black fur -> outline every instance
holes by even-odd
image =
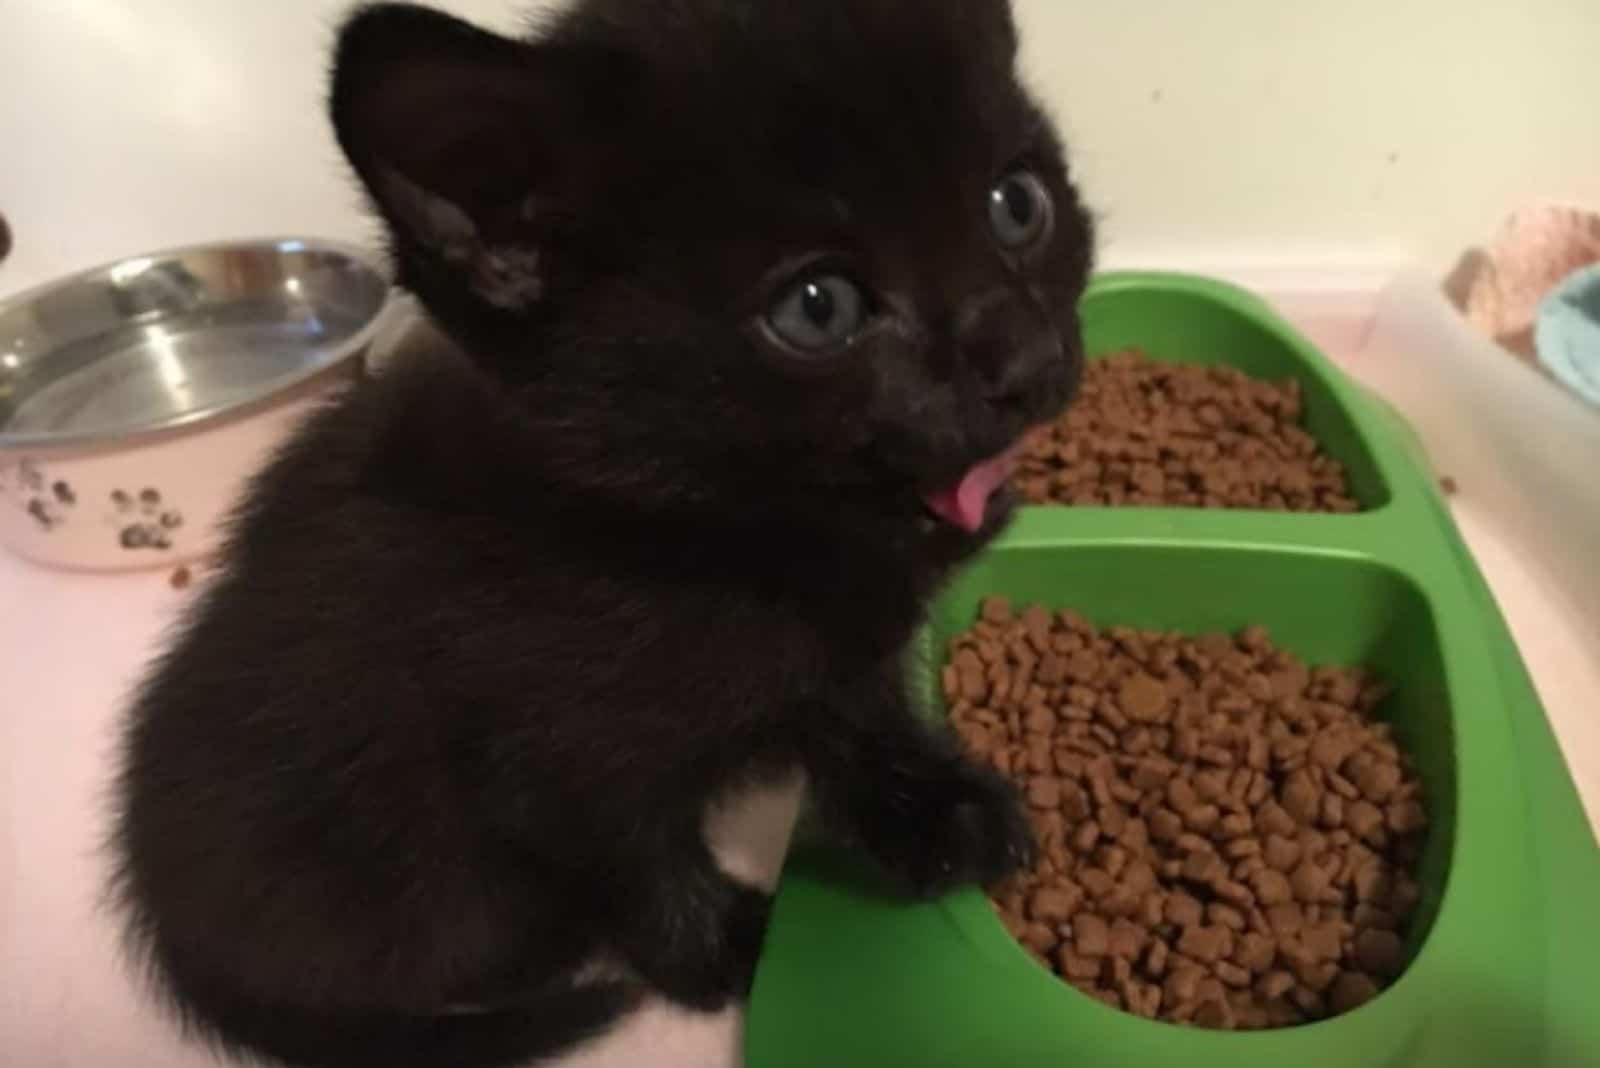
[[[225,569],[141,690],[128,728],[114,842],[131,943],[188,1025],[220,1046],[313,1067],[495,1066],[557,1052],[606,1027],[648,990],[705,1010],[746,994],[769,902],[716,867],[701,833],[707,806],[737,788],[803,766],[829,821],[914,894],[1005,876],[1033,847],[1010,791],[920,722],[904,687],[904,650],[940,582],[1005,522],[1003,506],[974,535],[930,518],[921,500],[1065,404],[1080,367],[1077,312],[1092,240],[1051,128],[1013,80],[1014,29],[1004,0],[586,0],[530,42],[510,42],[416,7],[364,8],[341,31],[331,107],[341,143],[391,230],[398,273],[454,342],[393,368],[313,420],[256,481],[237,518]],[[852,277],[868,292],[873,319],[841,352],[805,358],[779,344],[761,321],[777,292],[808,269]],[[1037,248],[1003,255],[990,232],[986,195],[997,179],[1019,165],[1036,173],[1055,200],[1055,228]],[[611,979],[579,974],[598,955],[621,965]]]

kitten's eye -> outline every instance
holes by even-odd
[[[991,226],[997,242],[1007,250],[1019,250],[1036,243],[1046,234],[1052,222],[1053,204],[1049,193],[1041,180],[1030,172],[1019,170],[1005,176],[990,189],[988,208]]]
[[[767,321],[772,332],[784,343],[792,348],[808,354],[820,353],[840,347],[851,339],[864,323],[866,303],[860,288],[848,279],[837,275],[820,275],[801,279],[781,293],[768,312]]]

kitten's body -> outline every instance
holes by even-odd
[[[401,275],[460,344],[407,360],[315,419],[257,481],[239,518],[226,566],[133,709],[116,842],[133,943],[188,1022],[228,1046],[329,1068],[508,1064],[562,1049],[605,1027],[648,991],[711,1010],[746,992],[766,917],[767,896],[720,869],[703,834],[709,811],[740,790],[805,772],[832,822],[914,892],[1003,874],[1026,857],[1028,835],[1007,791],[918,724],[905,694],[903,652],[940,580],[1005,520],[997,504],[972,531],[930,520],[915,503],[1061,404],[1073,376],[1074,301],[1087,263],[1087,230],[1063,185],[1058,255],[1016,287],[1045,309],[1019,327],[993,264],[938,273],[956,249],[874,249],[859,214],[900,210],[908,239],[962,182],[933,175],[894,198],[882,183],[910,179],[842,129],[801,129],[812,174],[764,173],[777,152],[759,120],[801,80],[750,81],[751,112],[726,123],[727,144],[626,116],[645,106],[630,85],[706,104],[698,80],[721,68],[755,80],[744,38],[834,45],[804,63],[850,81],[877,33],[918,26],[920,3],[770,4],[681,0],[644,17],[622,2],[591,2],[550,33],[557,68],[599,49],[607,62],[566,77],[583,113],[552,119],[519,48],[413,11],[368,12],[343,39],[334,106],[343,141],[394,230]],[[886,284],[874,355],[857,369],[763,362],[741,306],[753,270],[813,245],[842,246],[926,301],[950,287],[948,316],[892,318],[901,290]],[[965,42],[979,58],[964,63],[949,45],[968,24],[1010,34],[1001,0],[950,0],[932,6],[946,26],[926,55],[1010,95],[1009,40]],[[528,157],[503,123],[483,135],[484,101],[503,102],[516,83],[515,127],[611,132],[579,138],[577,178]],[[422,89],[442,48],[441,99],[473,101],[427,152],[402,139],[439,109]],[[727,190],[727,209],[692,220],[695,160]],[[1006,384],[994,401],[973,401],[964,367],[978,349]],[[675,48],[701,41],[709,70],[643,49],[652,28]],[[904,110],[933,71],[911,70],[891,94]],[[428,107],[408,113],[392,95],[420,91]],[[1012,365],[1041,329],[1040,362]],[[818,93],[819,114],[843,122],[839,101]],[[948,356],[927,356],[946,333],[961,342]],[[599,227],[576,227],[625,193]],[[630,41],[646,58],[617,69]],[[484,136],[508,158],[479,159]],[[1017,123],[1038,121],[1019,94]],[[363,77],[390,87],[363,97]]]

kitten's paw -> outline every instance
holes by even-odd
[[[991,885],[1035,863],[1037,845],[1015,788],[987,769],[962,763],[945,776],[925,781],[914,794],[902,794],[898,801],[905,818],[888,834],[880,833],[868,845],[881,865],[915,896],[931,897],[963,884]]]
[[[715,1012],[732,1002],[746,999],[750,991],[762,948],[771,907],[769,895],[731,882],[719,889],[714,905],[699,894],[678,898],[676,915],[671,914],[671,905],[664,901],[656,931],[637,940],[631,956],[644,979],[667,999],[696,1011]]]

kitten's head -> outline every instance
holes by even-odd
[[[1015,80],[1016,37],[1007,0],[582,0],[530,42],[507,40],[420,7],[367,7],[345,26],[337,51],[332,107],[339,140],[390,229],[400,278],[477,360],[507,384],[544,436],[546,474],[580,490],[625,497],[645,507],[720,508],[817,519],[970,551],[1004,520],[1006,455],[1029,426],[1054,416],[1070,397],[1082,366],[1077,305],[1090,266],[1092,237],[1052,127]]]

